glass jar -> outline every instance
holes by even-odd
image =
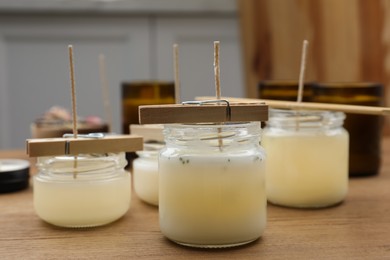
[[[263,133],[262,143],[267,153],[266,180],[266,189],[268,201],[274,204],[291,207],[304,208],[317,208],[330,206],[342,202],[348,191],[348,132],[342,127],[345,116],[343,112],[313,111],[302,111],[270,109],[270,116]]]
[[[182,125],[174,124],[165,126],[164,131],[166,146],[161,151],[159,158],[159,172],[160,176],[159,197],[159,207],[160,227],[163,234],[168,238],[179,244],[196,247],[227,247],[245,244],[258,239],[263,233],[266,223],[266,201],[264,177],[264,152],[259,144],[261,128],[259,122],[245,123],[205,124]]]
[[[142,200],[148,203],[153,205],[158,206],[158,190],[159,185],[158,164],[158,156],[159,152],[164,145],[160,143],[144,143],[144,150],[136,152],[139,157],[133,161],[133,180],[134,190],[138,197]]]
[[[379,174],[381,161],[381,148],[382,130],[384,122],[384,117],[376,115],[348,114],[348,112],[344,125],[348,131],[350,136],[349,161],[349,176],[366,176]],[[313,102],[333,103],[369,106],[384,106],[384,100],[383,85],[378,83],[357,82],[353,83],[318,83],[313,85]]]
[[[155,81],[142,81],[138,82],[128,82],[122,83],[122,134],[129,134],[129,124],[138,124],[139,121],[138,116],[138,107],[141,105],[168,104],[175,104],[175,97],[174,84],[173,82]]]
[[[298,93],[299,83],[298,81],[290,80],[280,81],[282,80],[267,80],[265,81],[261,81],[258,85],[258,98],[261,99],[280,100],[293,101],[297,101],[297,97]],[[313,85],[305,82],[302,95],[302,101],[311,101],[312,91],[311,86]]]
[[[122,109],[122,134],[130,134],[129,127],[132,124],[139,124],[138,107],[141,105],[171,104],[175,104],[175,93],[174,82],[156,81],[136,81],[132,82],[126,82],[122,83],[121,89]],[[135,152],[126,152],[126,158],[130,165],[137,156]]]
[[[110,223],[122,217],[128,210],[130,206],[131,190],[131,182],[130,173],[124,170],[126,163],[124,152],[117,154],[92,154],[73,156],[39,157],[37,165],[39,172],[34,179],[34,191],[33,189],[35,211],[40,218],[49,223],[57,226],[77,228],[78,227],[89,227],[98,226]]]

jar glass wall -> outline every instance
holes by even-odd
[[[142,200],[148,203],[153,205],[158,206],[159,181],[158,168],[158,156],[160,149],[162,149],[164,145],[160,143],[144,143],[144,150],[137,152],[138,158],[133,161],[133,180],[134,190],[138,197]]]
[[[339,203],[345,198],[348,188],[348,132],[342,127],[345,116],[342,112],[310,111],[278,110],[270,109],[270,116],[263,133],[262,144],[266,150],[267,154],[266,177],[266,188],[268,201],[274,204],[291,207],[306,208],[325,207]]]
[[[266,224],[266,202],[264,176],[264,152],[259,144],[261,128],[259,122],[235,124],[166,125],[164,131],[166,146],[160,153],[159,162],[160,185],[159,198],[159,211],[161,232],[167,237],[180,244],[197,247],[224,247],[240,245],[254,241],[262,235]]]
[[[35,211],[40,218],[49,223],[57,226],[66,227],[88,227],[104,225],[114,221],[123,216],[128,210],[130,206],[131,190],[131,183],[130,173],[124,170],[126,163],[124,152],[119,154],[92,154],[73,156],[67,156],[45,157],[38,158],[38,165],[39,172],[34,179],[34,191],[33,189]]]

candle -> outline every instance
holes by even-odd
[[[131,182],[130,173],[123,169],[126,164],[124,157],[124,152],[119,154],[97,155],[79,155],[77,158],[77,168],[74,168],[74,156],[40,157],[38,163],[40,171],[34,179],[34,204],[35,210],[38,216],[45,221],[56,226],[69,227],[88,227],[104,225],[114,221],[123,216],[128,210],[130,206],[131,186]],[[74,171],[77,171],[77,178],[74,177]]]
[[[133,178],[134,188],[135,192],[140,199],[148,203],[153,205],[158,206],[158,190],[159,185],[158,164],[158,153],[162,146],[161,144],[144,144],[145,150],[136,153],[140,156],[133,161]]]
[[[132,162],[133,172],[133,184],[136,195],[143,201],[153,205],[158,206],[159,181],[158,168],[158,156],[159,152],[164,145],[163,125],[154,124],[148,125],[136,125],[132,124],[130,127],[130,132],[135,135],[142,136],[144,140],[144,151],[138,151],[136,155],[140,156]]]
[[[342,201],[346,197],[348,186],[348,133],[341,127],[345,117],[343,113],[271,110],[270,118],[267,126],[264,131],[262,143],[267,153],[266,180],[266,188],[268,200],[275,204],[292,207],[324,207],[336,204]]]
[[[159,164],[160,183],[159,202],[160,227],[163,234],[170,239],[180,244],[197,247],[225,247],[245,244],[257,239],[262,235],[266,224],[266,202],[264,176],[264,154],[258,143],[260,127],[258,123],[211,125],[167,125],[165,130],[166,146],[160,153]],[[222,146],[221,142],[217,139],[223,139]]]

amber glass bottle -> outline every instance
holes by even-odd
[[[134,82],[122,83],[122,131],[125,135],[129,133],[129,128],[130,124],[138,124],[138,106],[143,105],[166,104],[171,104],[175,103],[175,99],[174,82],[148,81],[141,81],[139,82]]]
[[[294,80],[289,81],[269,80],[261,81],[258,85],[258,98],[263,99],[281,100],[292,101],[297,101],[298,85],[298,81],[292,81]],[[302,101],[310,101],[312,94],[311,83],[305,83],[304,85],[303,96]]]
[[[366,176],[378,174],[380,170],[381,158],[381,147],[382,129],[384,121],[384,117],[373,115],[347,114],[344,126],[348,131],[350,135],[349,158],[349,176]],[[383,93],[383,85],[378,83],[366,83],[319,83],[313,84],[312,88],[313,94],[312,101],[316,102],[346,104],[372,106],[383,106],[384,102]]]
[[[141,105],[170,104],[175,103],[175,95],[174,84],[173,82],[153,81],[142,81],[138,82],[128,82],[122,83],[122,134],[129,134],[130,130],[129,128],[131,124],[139,124],[138,111],[138,107]],[[126,153],[126,158],[130,166],[132,162],[137,156],[135,152]]]

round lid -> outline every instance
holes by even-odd
[[[29,181],[29,169],[30,165],[29,161],[25,160],[17,159],[0,159],[0,193],[4,193],[11,192],[24,189],[28,187]]]

